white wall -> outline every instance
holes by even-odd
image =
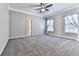
[[[9,38],[9,20],[8,9],[7,4],[0,3],[0,54],[1,54]]]
[[[32,22],[32,33],[33,35],[37,35],[44,34],[44,28],[45,24],[44,21],[45,23],[44,19],[39,17],[30,15],[24,14],[18,12],[10,11],[9,16],[10,14],[10,23],[9,21],[10,25],[10,28],[9,26],[10,30],[9,29],[10,33],[9,37],[12,38],[23,36],[28,36],[29,35],[29,31],[28,33],[29,29],[28,25],[29,26],[28,24],[28,20],[30,20],[31,18]]]

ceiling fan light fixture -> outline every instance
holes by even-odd
[[[40,8],[35,9],[35,10],[39,10],[41,12],[39,13],[43,13],[50,10],[47,9],[53,5],[53,4],[46,5],[45,3],[40,3]]]
[[[46,9],[41,9],[42,12],[46,11],[44,10]]]

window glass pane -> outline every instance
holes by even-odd
[[[78,21],[77,14],[73,14],[75,15],[72,15],[73,19],[76,19],[74,20],[78,26]]]
[[[74,15],[65,16],[65,32],[69,32],[69,33],[78,33],[78,27],[76,26],[76,24],[78,25],[78,18],[77,18],[77,14],[74,14]],[[76,23],[76,24],[75,23]]]
[[[72,20],[72,16],[67,16],[70,22],[73,23],[74,23]]]
[[[51,20],[47,20],[47,31],[53,31],[53,20],[49,19]]]
[[[67,17],[65,17],[65,24],[69,24],[69,20],[68,22]]]

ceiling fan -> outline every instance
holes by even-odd
[[[50,11],[47,9],[52,6],[53,6],[53,4],[41,3],[40,4],[40,8],[35,9],[35,10],[39,10],[40,12],[41,13],[46,11]]]

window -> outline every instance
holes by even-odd
[[[47,19],[47,32],[53,32],[53,19],[49,19],[48,21]]]
[[[65,16],[65,32],[72,33],[78,33],[78,21],[77,14],[72,14],[74,15]]]

